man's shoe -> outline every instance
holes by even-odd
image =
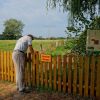
[[[23,89],[24,90],[22,90],[18,92],[22,94],[26,93],[30,93],[31,91]]]

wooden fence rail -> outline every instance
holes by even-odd
[[[62,92],[75,95],[96,97],[100,97],[100,56],[91,56],[83,55],[85,56],[78,55],[74,55],[70,54],[62,56],[59,55],[54,57],[51,57],[51,62],[41,61],[40,55],[39,52],[35,52],[34,54],[30,54],[29,52],[28,56],[30,57],[30,60],[27,61],[25,65],[25,84],[31,86],[37,87],[40,88],[40,87],[46,89]],[[14,66],[12,60],[12,52],[10,51],[0,51],[0,79],[3,80],[15,82],[15,73]]]

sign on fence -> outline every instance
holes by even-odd
[[[87,39],[86,46],[86,50],[91,51],[100,51],[100,30],[92,30],[88,29],[87,32]]]
[[[41,54],[41,61],[46,62],[51,62],[51,55]]]

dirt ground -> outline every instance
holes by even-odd
[[[84,98],[77,96],[76,97],[69,95],[60,93],[50,92],[46,92],[48,91],[44,92],[42,90],[42,92],[35,89],[31,92],[26,94],[21,94],[16,91],[16,87],[15,83],[8,82],[0,81],[0,100],[95,100],[92,98],[93,99],[89,98]]]

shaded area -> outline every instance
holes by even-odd
[[[52,92],[43,91],[39,91],[35,89],[31,92],[26,94],[21,94],[16,91],[16,87],[15,83],[8,82],[2,81],[0,81],[0,100],[94,100],[90,98],[84,98],[77,96],[76,97],[65,94]]]

